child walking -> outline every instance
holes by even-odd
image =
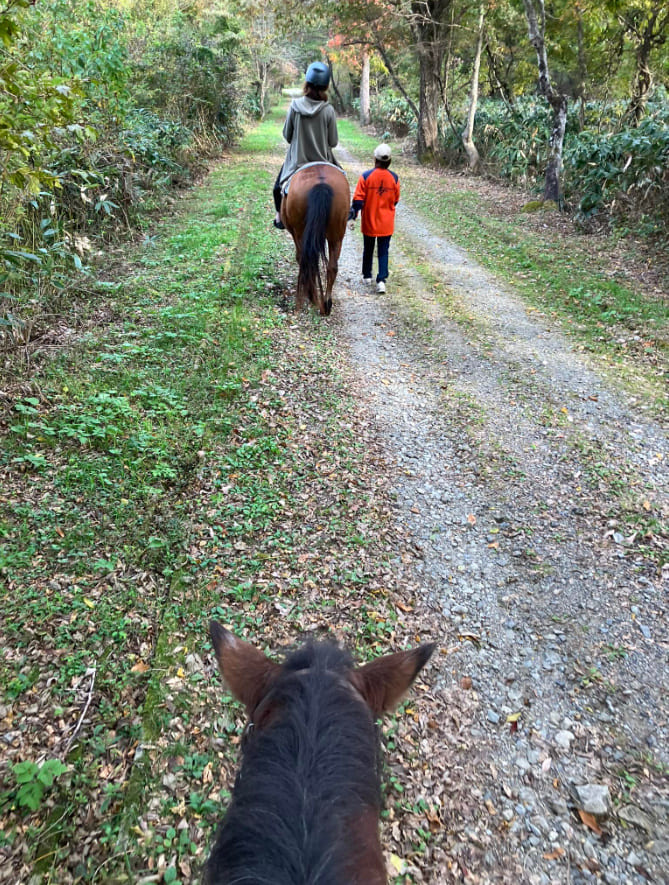
[[[379,144],[374,151],[375,166],[361,175],[356,186],[348,219],[355,220],[359,211],[362,211],[361,222],[361,229],[363,236],[363,249],[362,272],[364,282],[371,285],[374,250],[377,245],[378,270],[376,291],[384,294],[386,290],[385,282],[388,276],[388,256],[391,237],[394,231],[395,208],[400,198],[400,186],[398,176],[388,168],[391,162],[391,148],[386,144]]]

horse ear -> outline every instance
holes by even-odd
[[[377,716],[394,708],[408,689],[420,671],[425,665],[434,651],[436,643],[422,645],[412,650],[384,656],[354,670],[351,675],[351,682],[362,695],[373,714]]]
[[[280,665],[270,660],[259,650],[250,644],[239,639],[213,619],[210,623],[210,633],[221,675],[235,698],[244,704],[249,716],[266,693],[281,669]]]

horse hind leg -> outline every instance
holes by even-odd
[[[322,301],[321,310],[322,315],[329,316],[332,308],[332,294],[338,271],[338,261],[342,246],[341,242],[333,244],[328,242],[328,257],[325,295]]]

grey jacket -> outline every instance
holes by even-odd
[[[327,162],[339,166],[332,150],[338,143],[338,135],[336,117],[333,107],[326,101],[319,101],[303,96],[291,102],[283,130],[283,136],[289,145],[280,178],[282,186],[302,165],[312,162]]]

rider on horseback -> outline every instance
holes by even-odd
[[[303,165],[314,162],[324,162],[339,166],[332,149],[338,142],[337,124],[334,109],[328,101],[327,90],[330,80],[330,71],[328,66],[322,62],[314,62],[308,67],[305,77],[304,96],[292,100],[283,129],[283,136],[289,145],[285,160],[275,183],[273,192],[276,211],[274,226],[280,229],[284,229],[280,214],[283,187],[293,174]]]

